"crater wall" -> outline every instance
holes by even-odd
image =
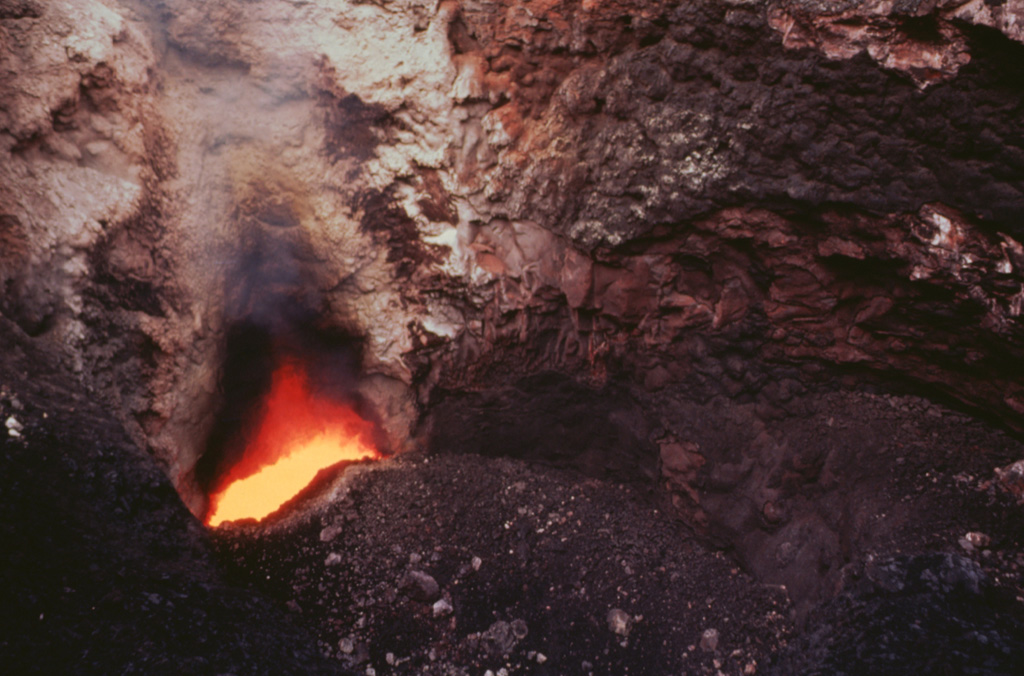
[[[587,388],[622,387],[640,399],[670,389],[695,401],[784,402],[791,383],[836,389],[868,384],[944,398],[1019,432],[1024,396],[1020,383],[1024,191],[1020,2],[577,2],[380,2],[0,1],[0,244],[0,311],[26,334],[61,347],[67,363],[162,462],[194,510],[201,500],[193,473],[224,400],[221,379],[231,325],[285,331],[292,311],[360,341],[357,388],[384,427],[386,445],[396,452],[436,437],[435,406],[468,393],[514,385],[527,376],[557,371]]]

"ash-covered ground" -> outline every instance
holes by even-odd
[[[232,576],[273,596],[315,627],[322,652],[361,673],[394,674],[566,674],[623,674],[753,672],[790,634],[789,607],[784,590],[757,585],[722,553],[709,551],[647,496],[630,488],[516,460],[446,455],[404,457],[348,474],[336,500],[320,514],[286,520],[276,527],[251,526],[219,529],[213,539]]]

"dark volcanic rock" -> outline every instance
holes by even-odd
[[[788,604],[782,592],[757,584],[721,555],[704,549],[644,492],[568,472],[501,458],[454,454],[427,458],[407,456],[349,474],[335,490],[338,498],[321,512],[293,516],[265,526],[214,530],[213,539],[234,577],[282,600],[296,600],[319,639],[322,651],[347,666],[371,667],[379,674],[479,674],[504,668],[515,674],[578,674],[586,661],[594,674],[712,673],[713,655],[689,652],[709,623],[721,628],[720,657],[732,672],[753,660],[764,662],[789,631]],[[438,617],[429,606],[395,593],[394,579],[421,570],[436,580],[454,611]],[[608,616],[613,609],[629,617],[628,638],[609,629]],[[325,525],[344,524],[336,538],[326,544],[318,537]],[[343,559],[340,565],[324,565],[333,554]],[[366,645],[365,654],[347,647]]]
[[[479,265],[504,280],[494,307],[481,312],[479,334],[471,326],[455,340],[455,355],[481,355],[446,372],[452,388],[494,381],[497,359],[584,374],[599,383],[608,372],[654,387],[682,381],[692,388],[719,387],[731,396],[758,384],[722,382],[722,362],[740,360],[754,373],[779,362],[824,364],[823,379],[854,367],[860,374],[899,372],[903,379],[942,391],[1018,427],[1024,400],[1016,367],[1022,356],[1020,243],[1024,198],[1024,135],[1018,122],[1024,88],[1017,65],[1024,59],[1024,45],[989,28],[959,26],[950,45],[926,38],[932,4],[817,3],[623,2],[594,4],[481,2],[461,7],[450,37],[461,57],[476,62],[494,107],[483,119],[502,138],[486,180],[467,179],[500,218],[522,221],[511,246],[485,223],[473,243],[493,259]],[[782,10],[850,42],[844,30],[880,36],[907,58],[927,59],[932,47],[970,55],[950,73],[923,82],[872,46],[793,43],[800,26],[779,23]],[[542,251],[529,276],[515,260],[517,247]],[[549,232],[546,245],[531,248],[529,222]],[[949,16],[934,19],[945,32]]]
[[[838,60],[802,51],[785,50],[779,35],[768,28],[763,4],[615,2],[592,13],[567,2],[549,4],[537,22],[524,21],[525,3],[483,2],[462,10],[466,33],[475,38],[488,63],[494,87],[508,87],[510,108],[521,111],[524,128],[534,130],[502,158],[508,169],[489,190],[507,200],[515,217],[539,220],[587,247],[633,239],[661,223],[681,224],[723,207],[740,206],[804,210],[838,202],[885,214],[913,210],[935,200],[983,217],[1019,239],[1023,201],[1020,156],[1024,141],[1017,119],[1022,93],[1017,65],[1024,56],[1024,46],[990,30],[968,31],[971,57],[955,79],[926,89],[882,69],[866,57]],[[643,19],[618,22],[630,13]],[[517,40],[522,48],[501,47]]]
[[[335,673],[372,667],[377,673],[460,674],[508,668],[517,673],[558,674],[583,669],[598,674],[714,673],[716,659],[731,673],[898,673],[916,665],[954,664],[965,673],[1014,674],[1022,641],[1021,511],[985,474],[986,458],[961,447],[983,443],[996,466],[1021,450],[979,425],[910,398],[820,398],[820,414],[798,395],[786,398],[792,415],[762,429],[747,409],[715,412],[714,406],[671,416],[689,423],[651,432],[658,438],[690,435],[687,455],[706,454],[710,461],[693,474],[674,472],[673,481],[696,481],[699,503],[710,533],[732,538],[737,552],[767,582],[774,574],[751,554],[775,556],[785,584],[801,595],[800,577],[833,583],[841,593],[810,612],[806,630],[794,634],[784,592],[753,580],[720,552],[709,551],[682,525],[666,517],[657,491],[586,478],[574,472],[475,455],[412,456],[355,470],[327,490],[333,498],[312,511],[280,514],[270,524],[225,526],[212,533],[216,549],[236,587],[218,575],[201,532],[159,472],[91,402],[66,387],[66,376],[45,367],[48,360],[7,325],[4,352],[21,370],[5,368],[1,405],[7,425],[3,511],[5,618],[2,658],[19,673]],[[442,612],[397,592],[395,581],[414,578],[451,611]],[[757,497],[779,476],[776,519],[759,525]],[[759,460],[779,463],[758,473],[741,456],[749,433],[761,438]],[[966,532],[986,532],[986,545],[964,554],[951,554]],[[816,519],[839,544],[835,552],[820,548],[826,540],[800,525]],[[872,435],[886,436],[892,446],[880,452]],[[765,446],[766,429],[777,447]]]
[[[440,591],[438,584],[434,578],[425,572],[417,570],[411,570],[403,578],[399,586],[412,599],[423,602],[431,602],[438,598]]]
[[[523,376],[556,370],[600,391],[610,380],[653,391],[681,383],[698,399],[718,394],[756,396],[773,381],[883,380],[949,396],[1021,429],[1024,346],[1024,133],[1021,128],[1023,46],[1019,3],[656,0],[301,3],[170,0],[156,4],[93,0],[47,5],[19,0],[2,4],[3,161],[0,165],[0,311],[28,332],[61,347],[67,363],[103,394],[135,440],[151,447],[194,512],[202,511],[216,411],[232,412],[216,373],[226,360],[232,326],[250,321],[275,326],[296,310],[361,341],[355,387],[378,416],[386,445],[406,450],[436,400],[508,386]]]
[[[928,555],[870,562],[834,599],[815,612],[810,622],[810,628],[784,652],[771,674],[898,674],[913,670],[925,673],[977,674],[1019,674],[1024,667],[1020,648],[1024,643],[1024,627],[1018,607],[1021,601],[1010,599],[991,587],[990,581],[975,562],[955,555]]]

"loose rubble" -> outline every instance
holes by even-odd
[[[706,550],[642,492],[575,474],[511,460],[449,455],[431,457],[405,456],[342,479],[345,498],[318,513],[263,526],[238,525],[214,531],[214,542],[232,577],[273,596],[295,598],[324,655],[361,674],[371,668],[378,674],[564,674],[587,662],[586,674],[635,674],[639,663],[660,673],[712,671],[715,658],[735,674],[753,660],[770,661],[770,650],[792,632],[786,595],[731,572],[727,559]],[[733,642],[720,640],[719,652],[683,655],[676,647],[704,632],[710,621],[744,638]],[[343,521],[347,525],[326,544],[320,537],[324,525]],[[327,566],[327,547],[344,560]]]

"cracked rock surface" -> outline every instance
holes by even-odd
[[[392,451],[416,446],[436,391],[500,387],[519,375],[555,370],[599,387],[610,378],[641,386],[718,387],[706,377],[736,359],[777,379],[793,368],[839,387],[840,376],[854,369],[867,380],[893,372],[912,387],[934,388],[1016,427],[1024,400],[1015,369],[1022,345],[1022,163],[1020,3],[596,2],[293,3],[287,2],[26,2],[4,3],[2,165],[0,278],[5,288],[1,311],[25,332],[63,348],[66,363],[111,403],[137,442],[149,445],[194,511],[204,509],[196,468],[223,402],[218,375],[233,326],[257,326],[278,337],[310,319],[360,342],[358,394],[376,413]]]

